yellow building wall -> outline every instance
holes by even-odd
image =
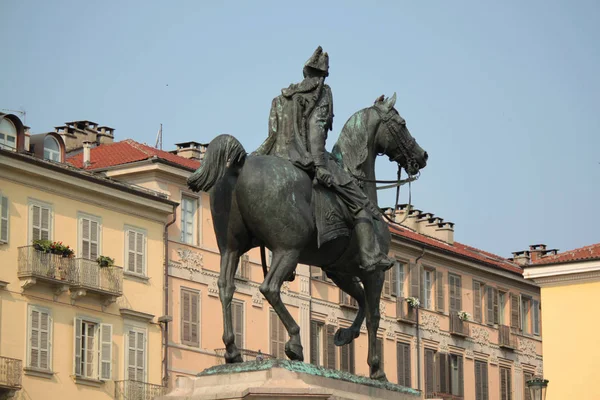
[[[600,387],[597,383],[600,373],[600,340],[598,336],[600,325],[600,313],[597,306],[600,290],[600,282],[593,282],[551,287],[542,287],[541,291],[542,303],[542,319],[544,327],[544,339],[543,343],[544,361],[544,378],[549,380],[547,392],[547,400],[559,400],[570,399],[585,400],[600,399]]]
[[[24,370],[22,381],[22,389],[16,393],[19,398],[31,400],[44,399],[85,398],[90,400],[114,398],[114,381],[126,380],[125,351],[126,330],[130,325],[147,330],[146,359],[146,381],[155,384],[161,384],[161,367],[162,351],[160,327],[155,319],[163,314],[163,222],[157,216],[153,219],[136,216],[134,212],[112,208],[110,202],[95,198],[85,201],[86,194],[65,185],[63,193],[54,193],[44,189],[43,179],[36,188],[0,177],[0,193],[9,199],[10,232],[9,243],[0,245],[0,280],[8,282],[8,286],[0,292],[0,356],[21,359],[25,368],[27,359],[28,306],[33,305],[49,309],[52,317],[51,363],[53,375],[41,377]],[[71,246],[78,256],[78,214],[83,213],[99,217],[102,224],[99,254],[114,258],[117,266],[125,265],[125,225],[143,229],[146,233],[146,263],[147,279],[123,277],[123,295],[113,303],[104,307],[100,298],[90,295],[73,300],[69,291],[56,295],[53,288],[48,285],[39,283],[23,290],[18,275],[18,248],[28,245],[28,203],[31,198],[52,205],[53,218],[51,239]],[[78,315],[98,320],[113,325],[112,350],[112,380],[100,384],[96,387],[75,382],[73,377],[74,353],[74,319]],[[152,323],[123,316],[120,311],[121,307],[155,316]],[[166,219],[167,214],[162,214],[160,218]]]

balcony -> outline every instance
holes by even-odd
[[[517,349],[517,342],[516,337],[512,334],[509,326],[503,325],[499,325],[499,346],[503,348],[513,350]]]
[[[462,400],[465,399],[461,396],[454,395],[447,393],[438,392],[434,392],[431,396],[432,398],[446,400]]]
[[[461,320],[456,312],[452,311],[450,313],[450,333],[457,336],[468,337],[469,335],[469,326],[468,322]]]
[[[416,324],[417,320],[416,309],[410,306],[406,301],[405,297],[397,297],[396,308],[396,317],[399,322],[404,322],[410,324]]]
[[[14,395],[14,391],[21,389],[21,382],[22,360],[4,357],[0,357],[0,397],[7,394],[9,398],[11,393]]]
[[[100,267],[96,261],[80,258],[67,258],[60,255],[42,252],[37,250],[32,246],[26,246],[18,248],[18,276],[21,281],[22,288],[26,289],[37,284],[44,284],[55,288],[55,296],[70,289],[73,299],[90,294],[100,295],[106,303],[114,302],[116,298],[122,295],[123,279],[123,272],[121,267]]]
[[[352,297],[346,293],[341,290],[339,291],[340,295],[339,303],[342,308],[346,308],[354,310],[358,310],[359,306],[358,307],[358,302]]]
[[[123,381],[115,381],[115,400],[152,400],[156,397],[166,395],[166,387],[149,383],[131,380],[125,380]]]
[[[259,357],[262,357],[262,360],[276,359],[275,355],[266,354],[261,352],[260,354],[256,351],[245,349],[238,349],[241,355],[244,362],[253,361],[260,361]],[[226,349],[215,349],[217,360],[217,365],[225,364],[225,360],[224,356],[225,356]]]
[[[72,267],[68,270],[67,279],[69,283],[73,298],[77,298],[89,294],[95,294],[104,298],[106,302],[114,302],[116,298],[122,295],[123,279],[123,272],[122,268],[114,266],[110,267],[100,267],[96,261],[82,258],[73,259]]]

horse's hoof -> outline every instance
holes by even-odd
[[[285,348],[285,352],[288,358],[293,361],[304,361],[303,352],[303,348],[301,344],[291,343],[291,340],[286,343]]]
[[[240,353],[238,352],[237,352],[233,354],[225,353],[225,360],[227,364],[234,363],[240,363],[244,362]]]
[[[387,382],[388,381],[386,375],[382,370],[378,370],[377,372],[371,374],[370,377],[371,379],[380,381],[385,382]]]
[[[334,338],[334,342],[336,346],[342,346],[351,343],[354,339],[360,335],[360,332],[353,332],[352,329],[348,328],[339,328],[336,332]]]

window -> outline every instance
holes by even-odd
[[[324,346],[325,342],[324,337],[324,323],[317,321],[311,321],[310,330],[310,362],[314,365],[321,366],[325,366],[324,357],[324,351],[323,351],[326,346]]]
[[[194,232],[196,228],[195,217],[197,206],[197,199],[183,195],[181,202],[181,242],[189,244],[195,244],[194,237]]]
[[[8,118],[0,119],[0,149],[7,150],[16,151],[17,145],[17,131],[15,126]]]
[[[410,344],[398,342],[397,345],[397,355],[398,377],[398,384],[402,386],[408,387],[412,387],[411,376],[411,357]]]
[[[26,365],[30,368],[46,371],[52,371],[52,333],[53,321],[49,310],[33,306],[29,306],[28,311],[28,322],[27,361]]]
[[[31,243],[36,240],[52,240],[52,235],[51,229],[52,225],[52,211],[50,206],[39,202],[30,203],[29,208],[29,237]]]
[[[510,368],[500,367],[500,400],[512,400],[511,374]]]
[[[437,353],[437,385],[436,392],[443,394],[448,394],[462,398],[463,394],[464,378],[463,363],[463,359],[462,355],[453,354]]]
[[[474,321],[482,323],[482,298],[483,284],[477,281],[473,281],[473,317]]]
[[[112,377],[112,325],[108,324],[103,324],[96,321],[80,317],[75,317],[74,322],[74,376],[91,379],[110,380]]]
[[[416,264],[412,263],[414,264],[410,264],[410,287],[409,294],[410,292],[410,297],[417,297],[417,299],[420,295],[419,290],[419,282],[420,280],[419,275],[419,271],[420,267]]]
[[[127,379],[142,382],[146,382],[146,336],[147,334],[145,329],[130,327],[132,328],[127,329],[126,350]]]
[[[57,162],[61,162],[60,151],[60,147],[58,141],[52,136],[49,135],[44,138],[44,159]]]
[[[126,272],[142,275],[146,275],[146,232],[143,230],[131,227],[125,227],[126,237]]]
[[[0,244],[9,242],[9,207],[8,198],[0,195]]]
[[[348,372],[353,373],[355,372],[354,357],[354,346],[355,342],[353,340],[351,343],[340,347],[340,370]]]
[[[422,307],[428,309],[432,309],[432,292],[433,282],[435,271],[428,269],[423,269],[423,276],[422,281],[423,283],[421,297],[421,301]]]
[[[540,312],[540,308],[539,301],[535,300],[532,300],[532,320],[533,334],[536,335],[540,335],[540,320],[539,316]]]
[[[520,305],[519,296],[512,293],[510,295],[511,309],[510,324],[512,329],[515,330],[519,329],[520,325]]]
[[[475,393],[476,395],[475,400],[488,400],[488,371],[486,362],[479,361],[475,361]]]
[[[488,286],[486,291],[487,295],[486,300],[486,323],[489,325],[493,325],[498,323],[498,293],[497,289],[490,286]]]
[[[235,342],[236,346],[240,349],[244,348],[244,303],[237,301],[232,301],[231,306],[232,311],[233,329],[235,338]]]
[[[448,277],[449,290],[450,306],[450,312],[457,312],[462,310],[461,277],[457,275],[449,274]]]
[[[506,298],[506,292],[499,291],[498,294],[498,322],[501,326],[506,324],[505,316]]]
[[[97,218],[86,216],[79,216],[79,257],[95,261],[100,254],[100,239],[101,235],[100,230],[101,225],[99,219]]]
[[[384,296],[395,296],[403,297],[404,289],[403,291],[404,275],[404,264],[396,261],[392,268],[391,268],[385,272],[385,277],[383,291]]]
[[[524,394],[523,399],[526,400],[532,400],[531,397],[530,391],[527,386],[526,383],[528,380],[532,380],[534,376],[534,374],[529,372],[524,372],[523,375],[524,382],[523,386],[524,390]]]
[[[199,318],[200,294],[197,292],[181,288],[181,341],[182,343],[190,346],[199,347],[200,343],[199,338],[199,326],[200,316]]]
[[[277,358],[281,359],[285,359],[285,353],[286,331],[284,326],[275,311],[271,310],[270,313],[270,338],[271,346],[270,353]]]
[[[521,296],[521,328],[522,332],[526,334],[530,334],[531,332],[530,315],[531,299],[523,296]]]
[[[434,397],[435,387],[435,351],[430,349],[425,349],[424,353],[425,365],[425,391],[426,393],[425,398],[429,398]]]
[[[445,308],[444,287],[444,283],[443,278],[444,275],[442,271],[436,271],[436,279],[435,277],[436,285],[436,310],[442,312],[444,312]]]

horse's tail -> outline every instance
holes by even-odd
[[[194,191],[209,191],[222,176],[224,175],[228,168],[242,165],[247,154],[242,145],[236,138],[230,135],[219,135],[212,140],[208,146],[200,167],[188,178],[187,183],[190,188]]]

